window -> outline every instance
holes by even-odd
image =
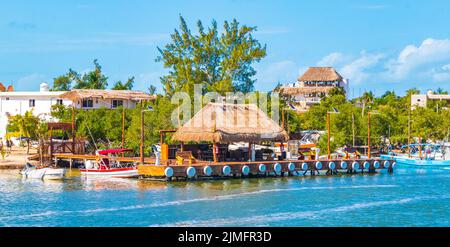
[[[7,97],[6,96],[6,100],[9,100],[11,98]]]
[[[59,105],[63,105],[63,100],[61,99],[57,99],[56,104]]]
[[[30,99],[29,102],[29,107],[35,107],[35,100],[34,99]]]
[[[82,107],[85,108],[92,108],[93,106],[93,100],[91,99],[84,99],[82,102]]]
[[[117,108],[121,106],[123,106],[123,100],[112,100],[112,108]]]

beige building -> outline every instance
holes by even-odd
[[[291,107],[300,112],[307,111],[311,105],[319,103],[323,97],[327,96],[330,90],[336,87],[342,87],[347,95],[349,88],[348,80],[343,78],[333,67],[310,67],[303,75],[299,77],[295,83],[291,83],[280,88],[279,91],[282,96],[288,97],[291,103]]]
[[[445,101],[450,104],[450,95],[446,94],[435,94],[431,91],[428,91],[427,94],[415,94],[411,95],[411,109],[415,109],[417,107],[427,107],[427,103],[430,101]]]

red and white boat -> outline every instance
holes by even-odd
[[[124,163],[117,161],[115,155],[120,154],[127,152],[131,152],[131,149],[110,149],[106,150],[101,150],[96,152],[99,157],[98,162],[88,160],[85,164],[85,168],[80,170],[82,175],[103,177],[107,177],[126,178],[138,177],[138,172],[136,164],[130,164]]]

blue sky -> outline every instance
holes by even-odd
[[[255,85],[258,90],[271,90],[277,82],[292,82],[309,66],[333,66],[350,81],[351,89],[350,96],[356,96],[369,89],[378,95],[390,89],[402,95],[407,88],[416,87],[424,91],[440,87],[450,90],[450,1],[445,0],[375,1],[329,0],[310,1],[218,0],[212,1],[190,0],[170,1],[110,0],[34,1],[18,0],[14,1],[0,0],[0,81],[7,85],[12,84],[19,90],[38,90],[40,82],[52,82],[52,78],[67,72],[69,68],[82,72],[91,69],[93,60],[97,58],[111,81],[125,80],[130,76],[136,76],[135,88],[145,90],[151,84],[160,89],[159,77],[167,72],[160,63],[156,63],[157,49],[170,41],[170,35],[178,25],[180,13],[185,18],[193,31],[198,18],[206,24],[215,18],[219,23],[235,18],[242,24],[259,27],[255,35],[263,44],[267,44],[267,56],[255,66],[258,72]]]

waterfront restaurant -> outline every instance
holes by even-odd
[[[303,75],[299,77],[297,82],[284,86],[279,89],[279,93],[283,96],[288,98],[291,104],[291,107],[300,112],[304,112],[308,110],[311,105],[319,103],[324,96],[325,98],[334,87],[342,87],[347,95],[349,85],[348,80],[343,78],[333,67],[310,67]]]
[[[214,162],[223,161],[226,159],[226,150],[220,151],[218,147],[219,144],[228,144],[238,142],[242,142],[249,143],[249,150],[254,150],[254,144],[265,142],[273,142],[277,141],[284,142],[288,141],[288,135],[285,130],[269,117],[254,104],[209,103],[203,108],[191,119],[178,129],[173,136],[171,140],[183,142],[207,142],[213,144],[213,158]],[[252,160],[252,153],[248,152],[248,157]]]

